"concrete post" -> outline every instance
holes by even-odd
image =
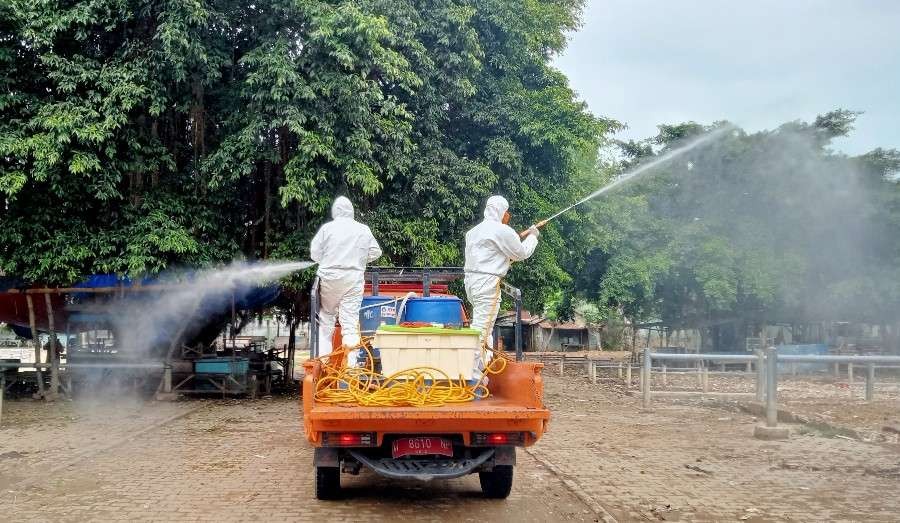
[[[663,388],[667,388],[667,366],[663,363],[661,370],[661,379]]]
[[[620,362],[618,366],[618,378],[621,379],[623,378],[623,364]]]
[[[632,380],[632,367],[630,362],[626,368],[625,385],[625,390],[629,392],[630,388]]]
[[[836,378],[839,378],[840,374],[840,363],[836,363],[838,362],[834,363],[834,370],[833,370],[835,379]]]
[[[565,356],[566,355],[562,354],[559,361],[559,376],[562,377],[564,376],[564,364]]]
[[[867,402],[873,401],[874,397],[875,373],[875,368],[874,364],[870,363],[867,366],[867,373],[865,393],[865,398]]]
[[[697,371],[697,375],[698,387],[702,388],[703,384],[703,372],[704,364],[702,360],[698,361]]]
[[[638,377],[639,385],[638,390],[639,388],[639,392],[643,393],[645,376],[644,367],[641,365],[638,369],[639,376]]]
[[[766,376],[767,385],[766,400],[766,423],[767,427],[777,427],[777,375],[778,371],[777,364],[777,350],[773,347],[766,348],[766,365],[767,369]]]
[[[643,365],[644,372],[643,373],[642,387],[643,399],[643,406],[645,409],[650,408],[651,400],[650,387],[651,389],[651,373],[652,363],[650,355],[651,353],[651,348],[645,348],[643,354],[644,358]]]
[[[852,386],[854,383],[854,372],[853,363],[851,362],[847,364],[848,372],[848,385]],[[851,391],[851,396],[852,394],[852,389]]]
[[[761,404],[764,402],[766,381],[765,380],[765,353],[760,348],[756,352],[757,359],[756,364],[756,400]]]
[[[3,402],[4,397],[5,393],[6,382],[5,373],[5,369],[0,369],[0,424],[2,424]]]
[[[597,371],[596,362],[595,362],[591,360],[590,368],[590,372],[591,382],[595,384],[597,381]]]
[[[766,440],[779,440],[788,439],[790,434],[789,429],[785,427],[777,427],[777,353],[775,347],[768,347],[766,351],[766,421],[764,425],[757,425],[754,430],[754,437]]]
[[[168,394],[172,392],[172,368],[170,364],[166,364],[164,369],[163,392]]]
[[[585,368],[587,376],[590,380],[592,367],[591,361],[589,357],[586,357],[585,362]]]
[[[702,377],[702,391],[704,394],[709,392],[709,368],[704,366]]]

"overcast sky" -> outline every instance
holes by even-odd
[[[582,29],[571,37],[568,49],[555,62],[569,77],[572,86],[595,114],[616,118],[630,126],[621,136],[638,139],[656,134],[655,125],[693,120],[706,124],[724,118],[752,131],[773,127],[796,118],[810,121],[817,115],[838,107],[864,111],[851,138],[835,143],[836,148],[853,155],[879,146],[900,148],[900,0],[587,0]]]

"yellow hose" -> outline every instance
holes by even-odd
[[[431,367],[419,367],[403,370],[388,376],[375,372],[370,337],[365,337],[356,347],[342,347],[331,354],[318,358],[322,365],[322,374],[316,385],[315,398],[317,402],[337,404],[354,404],[362,406],[401,407],[405,406],[430,407],[469,402],[477,398],[487,398],[491,394],[485,382],[487,376],[499,374],[504,371],[510,358],[504,352],[488,348],[486,341],[482,341],[482,361],[488,362],[486,357],[490,351],[494,356],[486,365],[480,380],[474,384],[468,384],[463,376],[452,378],[439,369]],[[368,368],[353,368],[346,365],[348,355],[358,349],[364,349],[368,355]],[[500,282],[492,304],[491,313],[492,318],[500,301]],[[484,326],[483,339],[487,340],[489,325]]]

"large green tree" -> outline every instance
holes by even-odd
[[[265,0],[251,3],[231,0],[11,0],[0,5],[0,265],[5,273],[48,283],[70,283],[90,272],[154,273],[175,264],[198,266],[235,258],[305,258],[309,240],[336,194],[349,194],[386,248],[386,264],[460,264],[462,233],[480,218],[480,206],[492,191],[508,195],[520,226],[545,215],[593,181],[585,177],[605,133],[618,124],[591,116],[549,61],[578,23],[581,1],[472,0]],[[550,229],[533,263],[519,267],[511,278],[529,289],[528,300],[537,306],[545,293],[571,280],[564,268],[571,257],[558,230]],[[566,236],[576,239],[587,231],[570,224]]]
[[[892,324],[900,321],[900,288],[897,284],[900,264],[900,237],[897,233],[900,151],[879,149],[854,158],[832,151],[832,141],[851,132],[857,113],[840,110],[820,116],[812,123],[790,122],[772,131],[749,133],[736,129],[655,169],[652,174],[597,203],[587,218],[597,221],[594,248],[588,255],[588,270],[581,273],[575,284],[584,296],[638,321],[660,321],[672,327],[703,327],[726,322],[734,327],[737,344],[753,324],[772,322],[808,322],[839,320]],[[658,135],[644,141],[620,144],[625,158],[617,168],[623,170],[668,152],[721,125],[686,124],[660,126]]]

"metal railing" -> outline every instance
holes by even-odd
[[[806,355],[778,355],[776,347],[770,347],[763,351],[758,351],[754,354],[679,354],[653,353],[650,348],[644,349],[641,376],[642,407],[650,408],[654,391],[650,390],[654,362],[671,361],[685,361],[698,362],[702,373],[703,362],[736,363],[755,364],[756,389],[755,394],[759,403],[765,401],[766,425],[770,427],[777,427],[778,363],[794,363],[847,364],[852,381],[853,365],[864,365],[866,369],[865,399],[869,402],[874,400],[875,388],[876,366],[900,365],[900,356]]]
[[[522,322],[522,295],[521,290],[501,280],[501,291],[513,300],[515,309],[514,338],[516,361],[523,361],[523,345]]]
[[[698,375],[703,389],[700,394],[708,393],[708,368],[704,363],[738,363],[751,364],[756,363],[757,374],[756,395],[757,399],[761,401],[762,395],[762,379],[759,373],[763,367],[764,357],[760,352],[754,355],[746,354],[686,354],[654,353],[649,349],[644,349],[640,383],[641,383],[642,399],[644,408],[649,408],[652,396],[651,385],[653,361],[665,361],[696,362]],[[665,367],[663,371],[665,377]]]
[[[552,353],[542,352],[540,353],[525,353],[524,358],[528,360],[535,360],[543,363],[548,371],[552,368],[556,369],[560,377],[564,376],[566,367],[583,368],[588,378],[593,383],[600,381],[607,381],[620,382],[627,392],[631,387],[633,369],[640,369],[629,362],[617,361],[607,357],[594,358],[588,355],[575,355],[563,353]],[[601,370],[608,371],[615,376],[608,377],[600,375]]]

